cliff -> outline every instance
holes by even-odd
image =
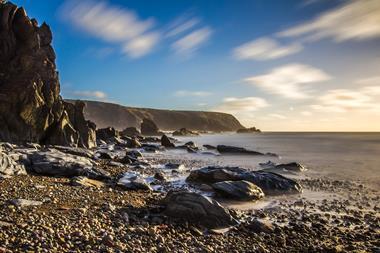
[[[156,109],[139,108],[127,107],[116,104],[93,101],[83,101],[86,105],[84,111],[86,119],[95,122],[98,128],[102,128],[110,126],[120,130],[124,129],[127,127],[135,127],[139,128],[143,118],[151,118],[158,126],[162,130],[176,130],[182,128],[199,131],[235,131],[239,129],[244,128],[236,118],[230,114],[215,112],[189,111],[164,110]],[[66,100],[72,102],[72,100]]]

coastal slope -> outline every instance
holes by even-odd
[[[116,104],[96,101],[83,101],[86,105],[84,112],[86,119],[95,122],[98,128],[102,128],[110,126],[120,130],[124,129],[127,127],[135,127],[139,128],[143,118],[151,118],[158,126],[162,130],[176,130],[182,128],[199,131],[235,131],[238,129],[244,128],[238,120],[233,116],[229,114],[216,112],[190,111],[165,110],[155,109],[127,107]],[[66,100],[70,102],[74,100]]]

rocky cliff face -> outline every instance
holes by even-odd
[[[66,105],[60,96],[60,86],[55,63],[56,55],[51,45],[52,39],[52,34],[48,25],[43,23],[40,27],[35,19],[30,19],[23,8],[8,2],[0,1],[0,141],[17,142],[35,142],[51,144],[82,146],[86,147],[94,145],[88,136],[82,134],[94,134],[86,122],[81,123],[84,128],[79,131],[73,123]]]
[[[139,129],[142,121],[145,117],[151,119],[156,123],[160,130],[177,130],[182,128],[186,128],[190,130],[203,131],[235,131],[238,129],[244,128],[236,118],[229,114],[213,112],[187,111],[162,110],[126,107],[115,104],[92,101],[84,101],[86,105],[84,111],[86,119],[93,121],[100,128],[111,126],[117,129],[122,130],[128,127],[135,127]]]

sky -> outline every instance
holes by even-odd
[[[104,101],[130,106],[185,110],[219,111],[233,114],[247,127],[255,126],[267,131],[380,131],[380,0],[289,0],[285,1],[253,0],[184,0],[180,1],[170,0],[151,1],[147,0],[13,0],[15,4],[25,7],[29,16],[49,24],[53,32],[53,43],[56,53],[63,97]]]

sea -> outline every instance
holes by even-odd
[[[376,189],[380,189],[380,133],[314,133],[304,132],[300,133],[290,132],[265,132],[254,134],[238,134],[234,133],[214,134],[204,134],[199,136],[183,137],[176,138],[182,142],[193,141],[200,147],[205,144],[214,145],[221,145],[219,144],[241,147],[265,153],[268,152],[279,154],[280,158],[262,156],[230,155],[216,156],[211,153],[187,154],[185,152],[175,151],[165,155],[180,156],[183,158],[194,159],[204,161],[208,164],[214,164],[230,166],[238,166],[254,170],[260,169],[259,163],[270,161],[278,163],[298,162],[304,165],[308,168],[307,175],[313,177],[327,178],[341,180],[351,180],[365,183]]]

